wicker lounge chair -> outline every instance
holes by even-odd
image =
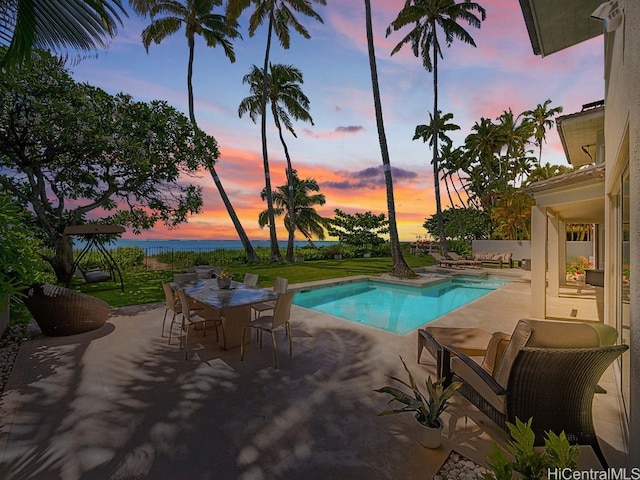
[[[104,325],[110,313],[109,305],[100,299],[56,285],[46,284],[34,284],[25,291],[23,302],[33,316],[44,335],[51,336],[67,336],[96,330]]]
[[[464,265],[476,268],[481,268],[482,266],[482,262],[478,260],[468,259],[466,259],[462,257],[455,252],[448,252],[448,256],[453,260],[456,261],[464,263],[462,264]]]
[[[536,445],[543,445],[545,431],[564,432],[571,443],[590,445],[605,469],[607,463],[596,437],[592,414],[592,403],[594,394],[602,389],[598,386],[599,379],[610,364],[627,349],[627,345],[614,345],[618,334],[614,328],[595,322],[562,322],[526,319],[520,320],[501,356],[496,349],[488,349],[485,368],[460,351],[451,346],[444,346],[442,359],[443,373],[449,381],[463,381],[463,387],[457,390],[501,428],[507,430],[506,422],[514,423],[516,418],[525,421],[533,417],[532,427],[536,435]]]
[[[433,251],[430,255],[436,260],[437,266],[442,267],[463,267],[465,263],[454,260],[444,258],[441,254]]]

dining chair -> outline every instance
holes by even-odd
[[[262,332],[267,332],[271,334],[273,353],[274,365],[277,370],[278,364],[277,348],[275,334],[276,330],[283,326],[289,340],[289,356],[292,356],[292,338],[290,324],[290,315],[294,292],[280,294],[276,301],[273,315],[263,316],[247,324],[243,325],[241,348],[241,362],[244,358],[245,332],[252,328],[257,330],[259,346],[262,347]]]
[[[218,326],[222,327],[222,319],[212,319],[206,318],[195,313],[197,311],[190,308],[183,308],[182,313],[181,334],[184,334],[184,339],[185,359],[188,359],[188,353],[187,349],[188,345],[189,333],[192,327],[199,325],[203,325],[203,335],[206,335],[206,323],[209,321],[213,322],[216,328],[216,338],[219,342]],[[183,289],[179,288],[176,290],[179,301],[183,307],[190,304],[187,296]]]
[[[261,314],[266,311],[272,310],[275,308],[276,300],[257,303],[252,305],[252,310],[256,319],[263,315]],[[280,295],[287,292],[288,284],[288,280],[284,278],[280,277],[276,277],[274,288],[274,291]]]
[[[162,285],[165,296],[165,310],[162,327],[162,337],[164,337],[164,330],[168,312],[171,311],[172,313],[172,317],[169,329],[169,344],[171,339],[171,333],[173,326],[176,321],[177,315],[182,314],[182,307],[180,302],[174,295],[173,289],[171,288],[170,284],[166,282],[162,282]]]
[[[245,273],[244,278],[242,283],[248,286],[252,287],[256,287],[258,282],[259,275],[257,274],[249,273]]]

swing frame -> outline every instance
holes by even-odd
[[[86,245],[74,261],[67,283],[67,287],[69,286],[73,277],[74,273],[79,266],[81,261],[93,248],[102,254],[110,271],[112,279],[115,283],[119,279],[121,291],[124,292],[124,283],[121,271],[115,260],[105,247],[101,237],[106,235],[121,234],[126,231],[124,227],[117,225],[95,224],[69,226],[63,231],[64,235],[81,237],[86,240]]]

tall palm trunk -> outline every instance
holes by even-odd
[[[193,34],[188,32],[188,43],[189,49],[188,70],[187,76],[188,92],[188,102],[189,114],[191,122],[195,125],[197,125],[195,117],[194,99],[193,84],[192,86],[193,69],[195,42]]]
[[[251,243],[220,181],[214,167],[213,162],[210,162],[209,170],[212,177],[234,226],[244,248],[246,257],[248,262],[259,262],[260,260]],[[189,115],[192,123],[197,129],[197,124],[194,111],[194,99],[192,81],[193,70],[194,50],[195,43],[193,36],[189,36],[189,56],[187,81],[188,85],[188,93]]]
[[[400,246],[396,220],[395,207],[390,159],[387,144],[384,126],[379,88],[371,19],[371,11],[370,0],[364,0],[365,6],[365,14],[367,39],[374,103],[379,142],[381,151],[386,188],[386,194],[389,222],[389,230],[393,268],[392,272],[395,276],[412,278],[417,276],[407,264],[402,254]]]
[[[271,261],[280,263],[282,260],[277,239],[273,202],[268,157],[266,129],[266,108],[268,92],[268,81],[267,77],[272,33],[273,29],[273,19],[275,2],[272,2],[270,9],[267,36],[267,43],[265,53],[263,68],[263,86],[261,116],[261,130],[262,148],[265,177],[265,185],[270,236],[271,252]]]
[[[280,121],[276,111],[274,103],[272,101],[272,112],[276,126],[278,130],[279,137],[283,147],[287,164],[287,171],[286,171],[288,190],[289,204],[290,225],[288,229],[288,236],[287,249],[285,259],[288,262],[293,262],[294,258],[294,249],[295,229],[294,222],[295,218],[292,216],[295,211],[295,197],[293,179],[293,172],[291,160],[286,142],[285,141],[283,135]]]
[[[238,217],[221,183],[213,165],[209,167],[210,173],[219,192],[222,200],[233,223],[243,246],[248,262],[253,262],[258,263],[260,259],[253,247],[245,231],[242,226]]]
[[[433,136],[434,140],[433,153],[433,165],[434,189],[436,204],[436,211],[440,248],[442,254],[445,256],[448,250],[444,227],[444,221],[442,211],[440,193],[438,147],[438,137],[439,133],[438,128],[439,121],[438,102],[437,61],[438,61],[436,25],[434,19],[432,26],[432,31],[434,32],[433,51],[433,75],[434,97],[434,117]]]

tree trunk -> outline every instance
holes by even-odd
[[[439,177],[438,140],[439,130],[438,126],[439,122],[438,101],[437,78],[437,41],[435,20],[433,21],[432,30],[434,32],[433,47],[433,76],[434,98],[434,116],[433,137],[434,141],[433,152],[433,161],[434,191],[436,203],[436,210],[440,248],[441,254],[446,256],[448,249],[444,227],[444,223],[441,204]]]
[[[287,145],[284,139],[280,122],[276,113],[274,103],[272,102],[271,106],[274,119],[284,151],[287,164],[287,169],[286,173],[288,189],[288,207],[290,222],[290,227],[287,245],[287,249],[285,259],[288,262],[294,262],[294,243],[296,223],[295,220],[295,197],[293,179],[293,172],[292,165]]]
[[[55,241],[55,253],[53,258],[46,259],[51,265],[56,276],[57,283],[63,283],[69,287],[75,272],[72,269],[74,261],[73,256],[73,242],[71,237],[66,235],[60,234]]]
[[[267,78],[268,74],[269,58],[272,32],[273,28],[273,19],[275,2],[272,2],[269,16],[269,20],[267,36],[267,43],[263,67],[263,86],[261,116],[261,130],[262,148],[265,177],[265,187],[267,203],[267,213],[269,222],[269,226],[271,250],[271,256],[270,260],[281,264],[282,260],[277,239],[273,202],[268,157],[266,130],[266,109],[268,89],[268,82]]]
[[[213,164],[210,168],[210,172],[229,215],[235,227],[244,248],[247,257],[247,261],[251,263],[258,263],[260,260],[243,228],[231,203],[218,177]]]
[[[371,11],[370,0],[364,0],[365,5],[366,29],[369,58],[375,111],[379,142],[380,146],[385,178],[389,223],[389,230],[393,268],[392,273],[396,276],[406,278],[413,278],[417,276],[407,264],[402,254],[399,241],[396,220],[392,176],[389,155],[384,127],[375,56],[375,52],[373,40],[373,33],[371,21]]]
[[[209,169],[212,177],[234,226],[239,237],[243,245],[248,262],[259,262],[260,260],[243,228],[235,211],[218,177],[212,162]],[[193,34],[188,38],[189,48],[189,56],[187,82],[188,86],[188,94],[189,114],[192,124],[197,128],[197,123],[195,118],[193,92],[192,80],[194,53],[194,41]]]
[[[188,39],[189,50],[188,71],[187,75],[188,97],[188,103],[190,119],[193,124],[196,125],[196,122],[194,110],[194,100],[192,80],[193,72],[194,50],[195,44],[193,36],[193,32]]]

